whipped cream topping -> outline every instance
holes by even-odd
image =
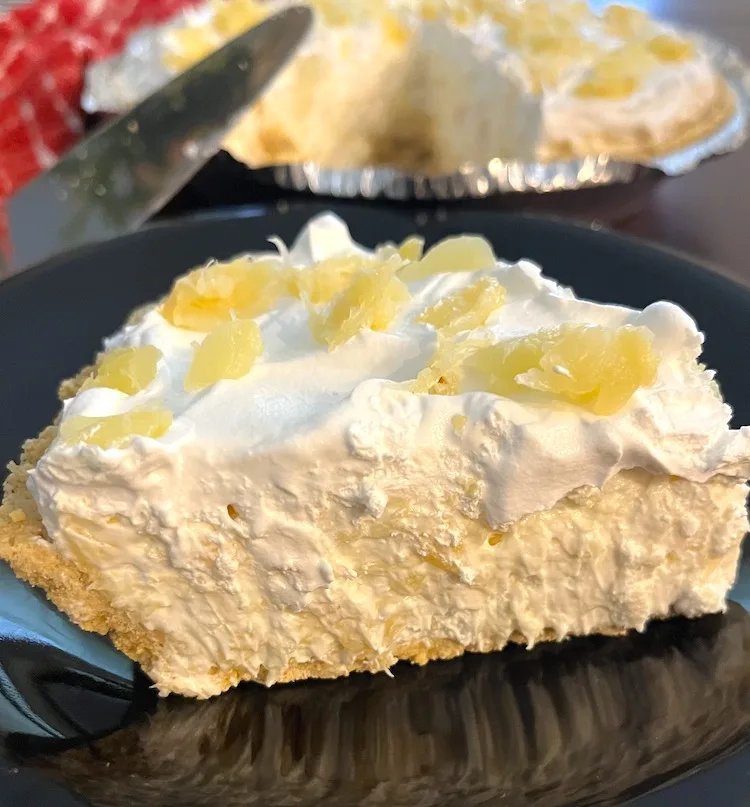
[[[673,303],[657,302],[640,311],[583,301],[541,274],[540,268],[527,260],[477,272],[443,274],[409,284],[412,298],[386,333],[366,330],[331,353],[311,337],[305,305],[295,298],[284,298],[277,309],[258,317],[265,347],[263,358],[244,379],[220,382],[199,393],[185,393],[182,383],[202,334],[173,327],[155,308],[106,342],[107,348],[153,344],[163,352],[156,381],[135,396],[103,388],[85,390],[65,405],[63,419],[72,415],[105,416],[137,408],[163,406],[175,413],[172,429],[160,440],[136,438],[132,452],[56,442],[33,476],[37,481],[59,458],[78,458],[83,465],[110,467],[130,455],[150,464],[158,458],[175,467],[174,487],[199,483],[201,474],[187,476],[186,455],[219,468],[238,457],[248,466],[240,487],[265,484],[272,469],[276,485],[302,498],[348,487],[357,478],[380,500],[412,481],[401,477],[399,460],[421,456],[424,480],[437,483],[467,472],[483,482],[482,509],[492,527],[499,528],[531,512],[545,509],[583,484],[600,487],[618,471],[638,467],[702,482],[718,473],[750,477],[750,429],[729,431],[730,407],[721,400],[711,372],[696,364],[703,338],[690,317]],[[558,401],[520,402],[473,389],[457,396],[414,395],[402,383],[415,378],[437,348],[436,329],[413,321],[419,312],[484,275],[495,277],[507,290],[507,303],[490,319],[487,329],[495,342],[566,323],[645,326],[654,334],[654,348],[661,360],[657,384],[637,391],[628,405],[616,415],[600,417]],[[351,239],[345,224],[331,214],[313,220],[289,253],[294,265],[308,265],[330,256],[362,251]],[[320,460],[323,451],[330,469],[340,469],[341,478],[321,480],[310,472]],[[469,419],[459,439],[450,424],[457,414]]]
[[[431,636],[437,623],[449,638],[481,648],[500,646],[517,629],[531,640],[545,628],[584,633],[610,621],[637,627],[678,601],[683,614],[719,609],[731,580],[744,519],[742,480],[750,476],[750,429],[729,430],[730,408],[722,401],[711,372],[696,364],[703,338],[688,314],[669,302],[656,302],[642,311],[585,301],[541,274],[539,266],[525,260],[473,272],[442,274],[408,284],[413,297],[387,332],[364,331],[331,353],[311,339],[304,304],[290,297],[259,318],[265,353],[244,379],[222,381],[198,393],[185,393],[182,382],[201,334],[173,327],[156,308],[106,341],[106,348],[155,344],[163,353],[154,383],[133,397],[104,387],[84,390],[64,405],[63,420],[75,415],[104,416],[156,405],[174,412],[173,426],[159,439],[138,437],[121,450],[55,441],[30,474],[29,484],[51,541],[61,553],[98,570],[95,582],[147,626],[174,636],[174,646],[151,672],[163,689],[206,696],[222,689],[207,670],[239,667],[255,676],[262,667],[272,683],[291,662],[322,660],[345,672],[354,657],[351,642],[362,642],[378,656],[374,668],[387,668],[394,660],[382,621],[390,614],[409,629],[398,640]],[[604,418],[560,401],[503,398],[474,387],[457,396],[415,395],[406,384],[424,367],[438,344],[433,327],[413,322],[419,311],[486,274],[507,288],[507,300],[483,330],[498,340],[569,322],[650,328],[661,360],[656,384],[639,390],[621,412]],[[642,476],[617,483],[599,516],[587,509],[579,515],[575,498],[560,511],[579,537],[616,554],[585,575],[574,550],[553,541],[557,529],[547,520],[514,538],[512,555],[488,554],[488,529],[503,530],[582,491],[594,490],[631,468]],[[311,222],[290,251],[289,261],[304,266],[331,256],[362,251],[340,219],[327,213]],[[633,501],[657,495],[647,482],[651,474],[712,483],[683,525],[667,526],[695,492],[689,485],[677,493],[663,480],[653,510],[632,508]],[[658,564],[669,551],[682,559],[689,584],[674,569],[651,579],[648,597],[640,586],[622,589],[618,568],[642,569],[646,555]],[[703,551],[691,542],[704,511],[716,518],[714,576],[702,573]],[[545,559],[540,586],[527,590],[517,580],[529,573],[529,546],[535,559]],[[498,579],[519,592],[512,610],[498,610]],[[555,583],[555,575],[580,577],[575,588]],[[422,585],[420,598],[405,596],[404,586]],[[633,525],[624,531],[616,525],[626,510]],[[622,535],[623,547],[613,551],[608,534]],[[578,613],[580,603],[593,603],[591,613]],[[669,543],[655,539],[668,528]],[[467,420],[456,430],[456,415]]]

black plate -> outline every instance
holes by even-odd
[[[347,680],[281,686],[268,690],[250,684],[203,704],[175,697],[158,702],[145,679],[103,639],[81,632],[0,566],[0,804],[189,807],[208,805],[504,805],[616,805],[635,799],[645,807],[747,807],[750,795],[750,559],[746,557],[728,614],[654,625],[644,634],[618,639],[598,638],[435,663],[421,669],[400,665],[394,676],[353,676]],[[45,264],[0,286],[0,460],[13,459],[23,438],[37,433],[56,414],[55,385],[90,360],[103,335],[116,329],[130,309],[163,293],[177,274],[206,259],[264,247],[265,236],[276,233],[289,242],[317,207],[299,204],[284,214],[253,208],[158,226]],[[459,210],[418,224],[411,213],[342,206],[355,238],[368,245],[421,230],[430,241],[461,231],[484,232],[503,258],[531,257],[583,296],[641,307],[656,299],[673,299],[693,314],[707,334],[706,362],[716,368],[738,424],[750,422],[750,381],[744,356],[750,341],[750,291],[685,258],[606,232],[597,232],[548,219]]]

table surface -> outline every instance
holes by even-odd
[[[621,224],[618,228],[684,251],[715,264],[721,271],[746,284],[750,284],[750,261],[747,256],[750,245],[750,144],[737,152],[704,164],[687,176],[665,179],[654,188],[637,214]],[[640,5],[659,17],[703,30],[728,42],[750,59],[750,0],[640,0]]]

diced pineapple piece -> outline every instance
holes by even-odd
[[[207,332],[217,325],[230,319],[233,313],[242,318],[250,318],[270,310],[281,295],[287,291],[287,280],[279,268],[279,261],[272,259],[252,260],[246,256],[224,263],[216,263],[197,269],[176,281],[161,310],[162,315],[175,326],[186,329]]]
[[[211,23],[213,28],[225,39],[231,39],[248,30],[262,21],[267,15],[267,10],[263,8],[263,5],[252,0],[226,0],[216,5]]]
[[[399,255],[405,260],[411,262],[420,261],[423,255],[425,240],[422,236],[413,235],[406,238],[400,245],[397,250]]]
[[[468,358],[467,365],[475,371],[482,380],[482,387],[489,392],[506,397],[513,397],[524,392],[524,387],[516,382],[517,376],[538,365],[555,340],[554,331],[543,330],[521,338],[507,340],[478,350]]]
[[[577,36],[565,36],[549,34],[539,34],[530,36],[524,43],[525,48],[531,53],[537,55],[552,56],[556,55],[577,56],[581,56],[583,52],[585,44],[584,40]]]
[[[359,271],[353,278],[349,286],[333,298],[327,310],[320,313],[311,308],[309,320],[311,331],[317,340],[327,345],[331,351],[352,338],[362,330],[367,328],[378,331],[386,330],[409,297],[408,289],[396,275],[397,270],[404,264],[400,257],[395,256],[379,265]]]
[[[389,259],[395,256],[399,256],[406,262],[412,262],[419,261],[422,257],[424,245],[424,238],[414,235],[407,237],[398,247],[392,242],[388,242],[378,245],[375,252],[376,259],[381,262]]]
[[[186,27],[171,32],[167,39],[167,49],[163,57],[163,63],[167,68],[176,72],[182,71],[201,60],[217,48],[218,44],[211,35],[210,31],[204,28]]]
[[[485,325],[490,316],[505,303],[506,291],[494,277],[483,277],[473,284],[446,297],[417,316],[416,321],[429,324],[441,331],[443,335],[450,336]]]
[[[467,416],[463,415],[454,415],[451,419],[451,424],[456,435],[461,435],[464,431],[468,420]]]
[[[485,10],[488,16],[497,24],[512,28],[517,22],[519,18],[517,7],[510,7],[506,5],[490,3]]]
[[[191,366],[184,379],[184,389],[189,392],[198,391],[223,379],[239,379],[248,374],[258,357],[262,354],[263,344],[259,326],[255,321],[248,319],[224,322],[209,333],[195,351]]]
[[[407,24],[392,10],[387,10],[382,13],[381,20],[385,37],[388,42],[397,46],[402,46],[408,44],[411,38],[411,31]]]
[[[480,350],[470,357],[469,364],[484,379],[486,390],[508,397],[521,393],[524,387],[552,394],[599,415],[614,414],[627,404],[637,389],[655,383],[659,360],[653,350],[651,334],[646,328],[627,326],[613,329],[600,326],[566,325],[557,329],[545,330]]]
[[[444,4],[439,1],[441,0],[423,0],[419,6],[419,12],[422,19],[428,22],[434,21],[440,18],[444,10]]]
[[[157,439],[166,433],[172,423],[172,413],[164,409],[132,410],[118,415],[100,417],[72,416],[63,421],[60,428],[60,436],[64,442],[71,444],[80,442],[102,448],[120,448],[128,444],[135,436],[142,436]]]
[[[542,26],[550,21],[554,16],[553,9],[548,0],[525,0],[524,4],[519,4],[523,15],[530,25]]]
[[[574,22],[579,23],[591,17],[592,13],[588,3],[584,0],[570,0],[559,9],[559,13],[569,20]]]
[[[467,6],[460,5],[452,8],[450,14],[450,18],[452,23],[457,26],[463,26],[471,24],[473,20],[472,11]]]
[[[461,393],[464,374],[464,363],[478,350],[490,345],[489,339],[478,338],[465,340],[461,342],[450,341],[441,338],[438,342],[438,346],[429,363],[419,374],[411,386],[411,391],[417,394],[457,395]]]
[[[315,305],[327,303],[347,286],[356,272],[374,265],[378,262],[370,257],[355,255],[333,257],[322,261],[310,267],[291,270],[290,278],[292,294]]]
[[[158,362],[162,356],[162,352],[154,346],[150,345],[139,347],[116,348],[105,355],[98,367],[95,374],[82,385],[82,389],[99,388],[105,388],[116,389],[129,395],[135,394],[146,388],[156,377]]]
[[[585,98],[619,99],[629,97],[639,88],[641,79],[659,66],[659,61],[644,42],[630,42],[606,54],[593,66],[587,78],[575,90],[573,94]]]
[[[648,329],[629,326],[613,329],[596,326],[568,326],[560,329],[555,342],[540,361],[538,369],[534,367],[516,380],[531,388],[554,393],[601,415],[613,414],[620,410],[640,387],[649,386],[656,380],[658,361],[652,346],[652,337]]]
[[[574,95],[580,98],[587,99],[618,100],[630,97],[635,93],[639,86],[639,81],[631,76],[605,78],[594,77],[579,84],[574,90]]]
[[[406,282],[420,280],[438,273],[474,271],[494,266],[497,261],[491,246],[487,240],[479,236],[469,235],[463,235],[445,238],[431,248],[420,261],[409,264],[402,269],[399,276]]]
[[[630,77],[641,78],[647,75],[659,66],[659,61],[649,49],[647,43],[643,41],[633,41],[625,44],[603,55],[594,66],[592,71],[593,75],[599,78],[609,78]]]
[[[633,7],[619,4],[612,4],[603,11],[603,18],[609,33],[623,39],[627,39],[638,36],[647,29],[651,21],[647,12]]]
[[[697,53],[696,45],[690,41],[667,35],[659,35],[649,40],[647,46],[650,52],[663,62],[679,62],[688,61],[694,59]]]
[[[362,0],[358,0],[358,4],[352,3],[347,0],[312,0],[313,7],[322,14],[327,25],[335,27],[349,26],[364,13],[370,12],[368,16],[371,20],[380,9],[377,4],[369,6]]]

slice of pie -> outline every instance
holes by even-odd
[[[0,556],[84,628],[110,634],[118,647],[142,665],[161,691],[208,698],[246,679],[266,683],[389,670],[400,658],[416,662],[594,633],[619,634],[673,614],[695,616],[724,609],[746,527],[746,480],[750,474],[750,430],[729,430],[730,411],[710,371],[698,363],[703,338],[688,315],[671,303],[657,302],[640,311],[579,300],[528,262],[498,262],[486,240],[472,235],[447,239],[423,253],[418,237],[368,251],[353,243],[344,222],[326,214],[312,221],[292,248],[206,265],[177,280],[166,300],[140,310],[106,344],[95,365],[62,386],[63,410],[57,423],[26,444],[19,466],[12,466],[0,515]]]

